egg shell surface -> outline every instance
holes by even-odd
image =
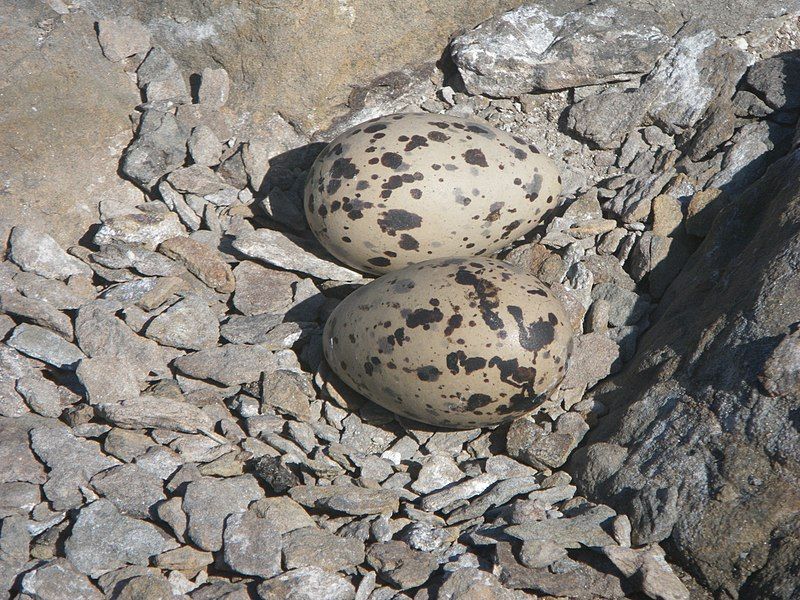
[[[306,184],[304,205],[309,227],[326,249],[347,265],[367,273],[385,273],[433,258],[490,254],[506,246],[535,227],[549,209],[555,207],[562,183],[554,163],[526,141],[479,121],[438,114],[408,113],[375,118],[345,131],[328,144],[312,165]]]
[[[345,383],[374,402],[399,415],[433,425],[450,428],[468,428],[490,426],[519,417],[537,408],[563,379],[573,347],[572,329],[564,308],[541,281],[499,260],[479,258],[452,258],[427,261],[384,275],[350,294],[331,313],[323,333],[324,355],[330,367]]]

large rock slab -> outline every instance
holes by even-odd
[[[143,199],[134,185],[117,177],[119,154],[131,139],[132,133],[128,113],[140,100],[138,90],[118,65],[108,62],[97,42],[93,18],[81,11],[60,16],[44,2],[3,2],[0,8],[3,44],[0,50],[0,96],[3,100],[3,114],[0,134],[0,193],[3,197],[3,209],[0,215],[0,247],[4,247],[11,225],[27,223],[47,232],[63,247],[76,243],[98,219],[98,203],[104,199],[132,207]],[[40,24],[46,21],[51,25],[46,32]]]
[[[594,396],[611,409],[573,456],[570,469],[585,496],[608,503],[631,517],[634,544],[668,539],[674,554],[707,586],[735,597],[767,597],[775,590],[792,590],[800,548],[795,532],[800,524],[800,432],[796,415],[800,414],[800,396],[796,387],[785,384],[784,373],[798,369],[797,353],[786,351],[787,340],[800,319],[800,174],[800,152],[795,152],[772,165],[765,176],[723,208],[703,244],[664,295],[652,328],[642,337],[636,357],[618,378],[602,384]],[[790,598],[789,592],[773,597]]]
[[[653,9],[639,10],[607,0],[601,0],[562,15],[536,3],[527,4],[487,21],[475,29],[456,38],[452,44],[453,57],[468,91],[474,94],[508,97],[535,91],[556,90],[611,81],[622,81],[650,71],[658,58],[667,50],[674,27]]]
[[[115,17],[124,13],[137,18],[153,33],[154,42],[164,47],[187,73],[200,73],[204,67],[223,67],[232,75],[230,102],[238,112],[253,111],[256,122],[262,121],[277,111],[308,130],[323,127],[335,116],[347,112],[345,105],[354,85],[364,85],[379,75],[440,58],[452,33],[460,28],[469,28],[492,15],[519,5],[520,0],[488,0],[484,2],[465,0],[409,0],[400,4],[369,0],[353,0],[321,3],[316,0],[279,0],[265,4],[259,0],[251,0],[221,5],[214,0],[178,0],[166,6],[157,0],[139,0],[122,4],[114,0],[92,2],[92,9],[97,17]]]

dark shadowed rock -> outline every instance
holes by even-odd
[[[666,540],[679,558],[710,588],[753,598],[791,587],[790,565],[798,550],[786,532],[796,530],[800,517],[800,497],[796,483],[799,475],[800,434],[797,427],[798,395],[773,398],[774,387],[758,380],[763,373],[780,373],[783,350],[778,347],[800,319],[800,273],[796,267],[800,254],[800,155],[796,151],[770,168],[764,177],[721,210],[706,240],[663,297],[654,326],[642,337],[637,355],[620,377],[602,385],[596,397],[611,409],[572,460],[571,470],[585,495],[608,502],[631,517],[634,544]]]
[[[800,56],[795,50],[757,62],[749,69],[745,77],[745,84],[771,108],[777,110],[793,110],[800,107]]]

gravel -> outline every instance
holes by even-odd
[[[712,236],[739,191],[752,183],[790,145],[799,92],[780,78],[797,67],[790,56],[757,57],[759,41],[750,35],[748,49],[714,24],[686,24],[667,7],[632,8],[604,1],[568,11],[525,5],[456,35],[448,50],[465,88],[409,72],[355,92],[353,109],[331,132],[399,109],[477,117],[527,139],[556,160],[563,174],[563,201],[534,233],[500,255],[544,280],[566,305],[577,340],[564,381],[535,413],[491,430],[448,431],[422,427],[378,408],[337,381],[322,361],[320,339],[326,317],[339,301],[366,280],[328,256],[307,232],[300,201],[307,171],[319,149],[278,115],[263,122],[257,136],[236,119],[238,76],[212,66],[191,80],[167,47],[154,47],[147,27],[128,17],[97,22],[102,53],[136,80],[144,100],[134,118],[136,134],[120,157],[120,173],[143,190],[136,203],[102,203],[99,222],[76,247],[60,247],[53,237],[21,224],[12,228],[0,275],[0,462],[0,549],[6,558],[0,577],[22,597],[140,597],[346,599],[426,598],[519,600],[529,596],[622,598],[627,594],[682,600],[696,584],[675,574],[660,547],[680,509],[674,489],[641,490],[642,462],[659,458],[598,437],[622,417],[605,397],[616,389],[613,376],[635,364],[640,338],[681,293],[675,283],[703,237]],[[778,405],[796,393],[797,333],[786,329],[765,346],[752,377]],[[604,491],[592,483],[612,480],[620,471],[635,479],[636,505],[614,500],[630,517],[595,501]],[[643,436],[654,428],[631,426],[617,436]],[[680,402],[664,395],[653,414]],[[665,372],[678,366],[648,358]],[[591,485],[577,488],[567,470]]]

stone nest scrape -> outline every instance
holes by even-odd
[[[301,197],[306,171],[323,144],[313,142],[277,115],[263,126],[263,137],[239,138],[226,102],[230,85],[223,69],[205,69],[193,94],[177,64],[135,21],[100,22],[98,30],[103,53],[135,77],[146,101],[134,112],[137,135],[121,159],[121,172],[147,192],[148,201],[133,208],[101,200],[101,222],[85,245],[64,249],[32,225],[18,224],[11,233],[7,259],[0,264],[0,457],[5,468],[0,476],[0,569],[2,586],[24,598],[141,597],[311,599],[623,598],[636,593],[659,599],[687,599],[692,581],[676,576],[656,543],[632,547],[629,518],[581,496],[561,467],[606,407],[585,392],[628,362],[658,300],[709,227],[726,196],[757,178],[770,158],[789,148],[798,107],[778,81],[788,58],[759,59],[743,38],[724,39],[702,25],[674,27],[661,16],[631,21],[592,9],[551,19],[519,9],[453,41],[453,57],[467,87],[446,83],[445,73],[362,91],[360,105],[331,132],[368,117],[403,109],[479,117],[534,142],[563,164],[566,191],[562,210],[526,240],[520,240],[502,257],[535,273],[564,301],[577,335],[576,357],[560,390],[539,413],[492,430],[436,431],[396,417],[343,387],[321,361],[320,328],[335,305],[363,279],[333,260],[313,241],[302,218]],[[567,43],[542,55],[535,38],[551,23],[565,28]],[[542,68],[521,82],[517,65],[499,59],[510,45]],[[640,22],[647,29],[629,37],[634,49],[607,43],[598,58],[596,42]],[[573,56],[598,67],[552,84],[552,72],[566,77]]]

